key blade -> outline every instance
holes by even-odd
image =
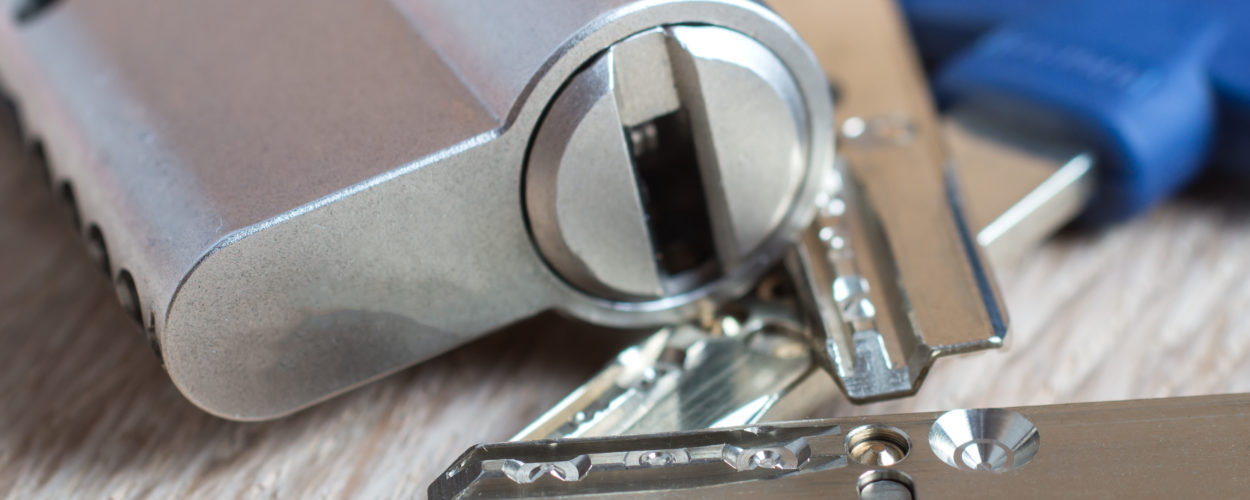
[[[736,316],[720,316],[713,328],[701,328],[691,323],[664,327],[638,344],[627,348],[595,376],[515,436],[512,441],[654,433],[748,425],[781,413],[782,420],[805,415],[828,398],[785,398],[803,384],[834,385],[813,361],[806,330],[792,309],[778,304],[747,300]]]
[[[787,260],[813,324],[825,345],[823,361],[852,401],[866,402],[914,394],[935,357],[1002,346],[1007,330],[1007,317],[995,282],[959,205],[959,182],[949,164],[939,121],[896,6],[891,2],[837,1],[841,15],[822,19],[824,30],[805,30],[840,91],[839,109],[842,119],[841,163],[819,202],[818,217]]]
[[[665,434],[503,443],[473,447],[460,457],[454,466],[438,478],[429,489],[430,499],[473,498],[505,498],[621,494],[720,486],[809,474],[847,466],[839,425],[830,421],[809,421]]]
[[[1250,462],[1244,450],[1250,445],[1247,417],[1250,413],[1250,394],[1071,404],[1014,408],[955,409],[942,413],[920,413],[780,423],[768,426],[640,436],[482,445],[469,450],[428,488],[430,499],[475,498],[581,498],[684,499],[775,498],[798,499],[862,498],[988,499],[1115,498],[1244,498],[1246,469]],[[754,468],[740,466],[743,457],[757,457]]]

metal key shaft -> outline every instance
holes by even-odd
[[[619,498],[642,499],[804,498],[952,498],[1236,498],[1244,496],[1250,435],[1245,424],[1250,410],[1250,395],[1237,394],[1183,398],[1042,406],[1005,409],[960,409],[943,412],[839,418],[649,435],[481,445],[470,449],[429,487],[430,498]],[[880,450],[889,450],[890,462],[882,461]]]

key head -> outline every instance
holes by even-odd
[[[1250,150],[1245,141],[1250,126],[1250,5],[1233,0],[1064,1],[1060,2],[910,0],[904,1],[918,43],[935,73],[935,88],[946,105],[1010,116],[1046,135],[1080,138],[1099,153],[1100,190],[1082,218],[1085,223],[1113,222],[1138,214],[1179,190],[1209,165],[1244,177],[1250,173]]]

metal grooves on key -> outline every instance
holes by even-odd
[[[618,437],[480,445],[469,450],[430,486],[429,498],[518,498],[557,493],[562,496],[618,493],[647,490],[661,480],[672,489],[691,488],[791,477],[846,467],[849,463],[843,451],[840,427],[836,425],[813,426],[799,423],[787,423],[732,429],[631,437]]]
[[[680,324],[662,328],[638,344],[624,350],[597,375],[511,439],[518,441],[644,434],[750,425],[775,408],[774,395],[787,393],[819,367],[812,363],[808,342],[787,308],[752,301],[743,311],[724,312],[708,326]]]
[[[683,374],[683,368],[677,364],[665,361],[657,362],[633,376],[625,377],[588,406],[575,414],[555,431],[555,435],[573,437],[579,436],[592,429],[607,427],[619,429],[626,428],[635,422],[614,420],[610,417],[631,413],[624,410],[623,406],[639,408],[638,415],[645,414],[645,408],[653,407],[661,398],[676,389]]]
[[[910,341],[915,335],[897,335],[898,346],[889,346],[882,332],[882,322],[888,322],[890,330],[909,332],[913,326],[905,315],[905,297],[898,284],[898,271],[893,267],[894,259],[872,207],[847,165],[841,163],[832,170],[824,191],[817,198],[817,214],[811,230],[805,234],[798,254],[808,285],[799,287],[802,292],[812,296],[804,298],[823,326],[825,356],[821,357],[851,399],[872,399],[884,394],[900,395],[912,392],[917,370],[908,367],[909,355],[899,367],[890,359],[890,347],[902,353],[911,353],[921,347]]]

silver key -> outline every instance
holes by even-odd
[[[841,452],[840,426],[831,422],[808,422],[746,427],[673,434],[550,441],[517,442],[475,447],[430,487],[430,498],[513,498],[529,496],[640,493],[648,491],[722,486],[813,473],[846,466],[846,459]]]
[[[1001,346],[1007,333],[1007,318],[994,280],[960,208],[958,187],[943,140],[942,128],[904,28],[889,2],[881,2],[880,8],[854,8],[863,18],[837,24],[855,44],[825,52],[822,62],[839,86],[842,122],[839,155],[843,161],[818,201],[818,217],[787,261],[818,337],[823,341],[820,358],[852,401],[865,402],[914,394],[935,357]]]
[[[620,435],[743,425],[775,419],[772,415],[806,414],[811,404],[825,399],[790,398],[780,407],[780,397],[797,392],[798,387],[813,378],[829,388],[832,383],[812,358],[807,332],[791,307],[756,300],[742,305],[735,315],[721,315],[708,325],[682,324],[662,328],[642,342],[621,352],[605,369],[512,439],[527,440]]]

